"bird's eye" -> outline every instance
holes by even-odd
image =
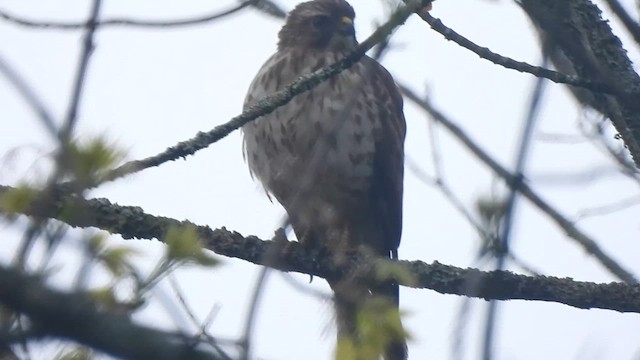
[[[314,28],[319,29],[325,29],[331,22],[331,18],[325,15],[317,15],[312,18],[312,24]]]

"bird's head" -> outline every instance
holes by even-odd
[[[357,44],[353,22],[355,17],[354,9],[345,0],[314,0],[298,4],[289,14],[285,24],[280,31],[278,47],[280,50],[288,48],[300,48],[312,50],[343,51],[353,49]]]

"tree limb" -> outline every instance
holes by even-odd
[[[156,330],[135,324],[124,314],[119,315],[101,308],[85,293],[68,293],[52,289],[45,285],[41,277],[22,273],[16,269],[0,266],[0,303],[8,308],[26,315],[40,336],[46,335],[70,339],[117,357],[129,359],[164,359],[168,360],[179,359],[221,359],[214,353],[200,348],[194,340],[184,335]]]
[[[571,69],[576,75],[606,84],[613,90],[608,95],[592,91],[591,96],[577,95],[578,99],[607,116],[620,134],[631,154],[637,167],[640,167],[640,101],[640,76],[635,72],[632,64],[620,40],[613,33],[608,23],[602,18],[600,9],[589,0],[522,0],[518,2],[542,34],[544,40],[548,41],[562,52],[563,57],[569,61]],[[555,63],[558,57],[552,57]]]
[[[295,242],[286,243],[287,250],[274,259],[270,250],[272,242],[262,240],[254,236],[246,236],[224,228],[216,229],[170,218],[147,214],[140,207],[124,206],[113,204],[108,199],[95,199],[87,200],[74,196],[68,196],[51,206],[28,209],[20,213],[30,216],[54,218],[76,227],[95,227],[115,234],[119,234],[126,239],[161,239],[169,228],[178,226],[195,226],[207,249],[221,255],[245,260],[260,265],[265,265],[284,271],[292,271],[330,279],[344,273],[346,269],[334,266],[328,257],[316,258]],[[583,309],[596,308],[625,312],[640,312],[640,286],[636,284],[613,283],[603,284],[577,281],[567,278],[541,276],[531,277],[504,271],[485,272],[470,268],[464,269],[438,263],[428,264],[421,261],[389,261],[411,276],[395,276],[400,285],[416,288],[431,289],[444,294],[452,294],[485,299],[508,300],[520,299],[562,303],[574,307]],[[377,267],[370,261],[365,270],[371,275]],[[14,188],[0,185],[0,197]]]

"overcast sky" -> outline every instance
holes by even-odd
[[[80,109],[77,133],[78,137],[105,136],[127,152],[127,159],[144,158],[225,122],[240,113],[247,87],[260,66],[274,50],[281,21],[250,9],[211,24],[171,29],[112,27],[99,30]],[[511,167],[534,77],[499,67],[446,40],[414,16],[393,36],[393,48],[382,61],[398,81],[425,95],[503,165]],[[283,219],[284,211],[266,197],[260,185],[252,181],[242,157],[240,132],[236,132],[185,160],[168,163],[92,190],[91,197],[105,197],[120,204],[140,206],[148,213],[188,220],[214,228],[223,227],[267,240]],[[639,315],[600,310],[580,310],[559,304],[524,301],[502,302],[496,345],[497,359],[631,359],[639,355]],[[582,210],[638,196],[638,185],[613,172],[606,157],[586,141],[549,141],[549,135],[581,135],[577,125],[585,115],[561,86],[549,83],[527,171],[537,192],[572,219]],[[290,287],[276,271],[270,275],[257,322],[253,353],[259,359],[329,359],[335,339],[330,304]],[[407,169],[405,186],[404,231],[399,257],[410,260],[436,261],[461,267],[473,266],[479,244],[477,233],[441,193]],[[65,113],[80,49],[81,31],[28,29],[0,20],[0,56],[15,67],[59,120]],[[530,23],[513,1],[438,0],[431,13],[453,29],[495,52],[534,64],[540,63],[539,45]],[[223,265],[213,270],[187,270],[176,273],[186,298],[201,320],[216,303],[220,307],[210,331],[226,339],[240,336],[259,267],[250,263],[224,258]],[[615,279],[540,212],[522,200],[514,227],[514,254],[544,274],[606,283]],[[30,108],[4,78],[0,79],[0,184],[14,185],[21,180],[43,179],[54,144]],[[406,313],[405,323],[413,338],[409,346],[412,359],[450,359],[454,328],[463,298],[428,290],[401,289],[401,307]],[[437,130],[437,147],[442,160],[445,180],[466,207],[473,209],[476,198],[504,191],[491,172],[445,131]],[[605,250],[629,269],[640,274],[637,207],[609,215],[589,217],[578,222],[579,227],[600,241]],[[179,19],[230,8],[236,1],[105,0],[101,18]],[[0,0],[0,8],[35,20],[84,20],[89,12],[89,0]],[[406,156],[426,173],[434,175],[429,118],[406,101],[407,134]],[[486,302],[475,299],[465,321],[463,360],[478,358]],[[383,1],[353,0],[359,39],[364,39],[385,17]],[[55,282],[63,287],[78,269],[77,232],[55,259],[62,266]],[[113,244],[125,244],[140,249],[140,269],[149,269],[163,251],[158,241],[123,241],[112,235]],[[155,301],[136,317],[152,325],[175,328],[175,320]],[[592,180],[578,185],[545,181],[550,174],[562,176],[605,167]],[[10,259],[19,237],[3,238],[2,261]],[[308,285],[308,276],[294,274],[303,286],[329,292],[325,282],[318,278]],[[628,41],[631,60],[639,61],[637,47]],[[189,332],[198,331],[186,320],[176,325]],[[169,285],[162,283],[164,297],[173,298]],[[298,1],[281,0],[282,7],[291,9]],[[614,30],[625,41],[626,35],[613,20]],[[634,9],[633,0],[622,2]],[[96,282],[106,279],[96,274]]]

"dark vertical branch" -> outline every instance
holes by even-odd
[[[79,106],[84,88],[90,57],[94,49],[94,35],[97,28],[97,22],[102,0],[94,0],[89,19],[87,22],[87,30],[83,38],[83,46],[74,82],[70,102],[64,124],[60,131],[60,139],[63,144],[69,140],[74,127],[77,121],[77,115]]]
[[[239,341],[241,348],[241,354],[239,358],[241,360],[249,360],[251,353],[251,339],[257,316],[257,312],[266,283],[266,281],[271,269],[267,267],[262,267],[256,282],[252,299],[247,317],[243,336]]]
[[[53,206],[57,196],[60,196],[55,190],[59,180],[65,173],[69,167],[70,149],[70,141],[73,130],[77,120],[77,111],[83,91],[90,56],[93,49],[93,39],[96,28],[96,24],[99,14],[101,0],[94,0],[88,22],[87,30],[84,37],[83,48],[75,79],[67,115],[61,129],[58,133],[58,137],[60,144],[59,149],[56,155],[56,167],[54,171],[47,181],[46,190],[34,206],[39,206],[44,208]],[[42,228],[46,223],[48,219],[36,217],[30,221],[30,223],[24,234],[19,250],[14,258],[14,262],[18,268],[23,267],[26,263],[29,252],[41,231]],[[52,250],[58,244],[54,243],[48,243],[48,251]]]
[[[528,157],[531,147],[531,141],[533,137],[534,127],[537,120],[546,83],[546,79],[542,78],[538,78],[535,84],[531,97],[526,118],[523,127],[515,165],[514,174],[516,181],[510,189],[505,204],[505,210],[501,223],[500,235],[497,239],[497,252],[491,253],[496,256],[496,270],[503,270],[505,266],[507,255],[509,252],[511,232],[515,220],[514,216],[518,197],[518,189],[521,185]],[[496,321],[498,310],[498,303],[494,301],[490,301],[488,305],[483,346],[483,360],[489,360],[493,358],[492,352],[493,348]],[[546,68],[549,64],[549,58],[546,50],[543,49],[543,57],[541,67]]]

